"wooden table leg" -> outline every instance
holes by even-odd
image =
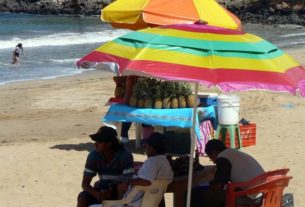
[[[185,198],[186,200],[185,189],[183,188],[179,188],[181,189],[175,189],[175,191],[173,195],[173,199],[174,199],[173,203],[174,207],[185,207],[186,203],[186,202]]]
[[[142,124],[140,123],[135,123],[136,125],[136,144],[135,148],[138,149],[141,147],[141,142],[142,132],[143,128],[142,130]]]

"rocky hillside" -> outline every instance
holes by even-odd
[[[277,23],[291,23],[305,25],[305,0],[218,0],[218,2],[222,4],[238,16],[243,22],[262,23],[268,23],[272,24]],[[102,8],[111,2],[111,0],[0,0],[0,12],[9,12],[18,13],[20,12],[38,14],[58,14],[81,15],[99,15],[101,7]]]

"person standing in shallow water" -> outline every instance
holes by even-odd
[[[18,64],[19,62],[19,58],[21,51],[23,55],[24,55],[22,43],[19,43],[15,48],[13,52],[12,64]]]

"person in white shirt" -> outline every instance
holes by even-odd
[[[145,148],[146,153],[148,158],[144,162],[140,168],[137,174],[134,178],[130,180],[126,183],[118,184],[119,191],[126,191],[130,186],[134,186],[138,185],[143,186],[149,186],[153,180],[169,180],[169,184],[173,179],[174,175],[172,169],[168,160],[166,156],[164,155],[166,150],[165,145],[166,147],[166,139],[161,133],[155,132],[148,137],[150,138],[145,139],[143,145]],[[138,204],[133,203],[133,206],[141,206],[141,199],[136,203]],[[126,195],[129,191],[124,194]]]
[[[19,43],[15,48],[13,52],[12,64],[17,64],[19,63],[19,59],[20,53],[24,54],[23,52],[23,48],[22,43]]]

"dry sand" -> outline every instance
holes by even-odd
[[[0,156],[2,160],[0,166],[0,207],[7,207],[15,206],[24,207],[43,207],[63,206],[68,207],[76,206],[76,196],[81,189],[80,185],[84,163],[88,152],[93,146],[87,135],[96,131],[101,124],[100,119],[107,109],[106,103],[109,97],[113,96],[114,84],[111,77],[113,75],[94,71],[85,74],[51,80],[31,81],[0,86]],[[305,98],[284,93],[276,93],[259,91],[252,91],[241,93],[235,93],[241,96],[241,116],[257,124],[257,145],[242,150],[250,153],[260,161],[266,170],[287,167],[291,168],[289,174],[294,177],[286,191],[294,194],[295,206],[303,206],[305,202],[305,167],[304,156],[305,138],[304,134],[305,122]],[[305,65],[304,50],[287,51],[303,65]],[[135,152],[135,161],[144,160],[145,156]],[[200,91],[207,92],[212,91],[201,86]],[[170,194],[167,198],[167,206],[171,206]],[[207,164],[209,159],[203,158],[200,162]]]

